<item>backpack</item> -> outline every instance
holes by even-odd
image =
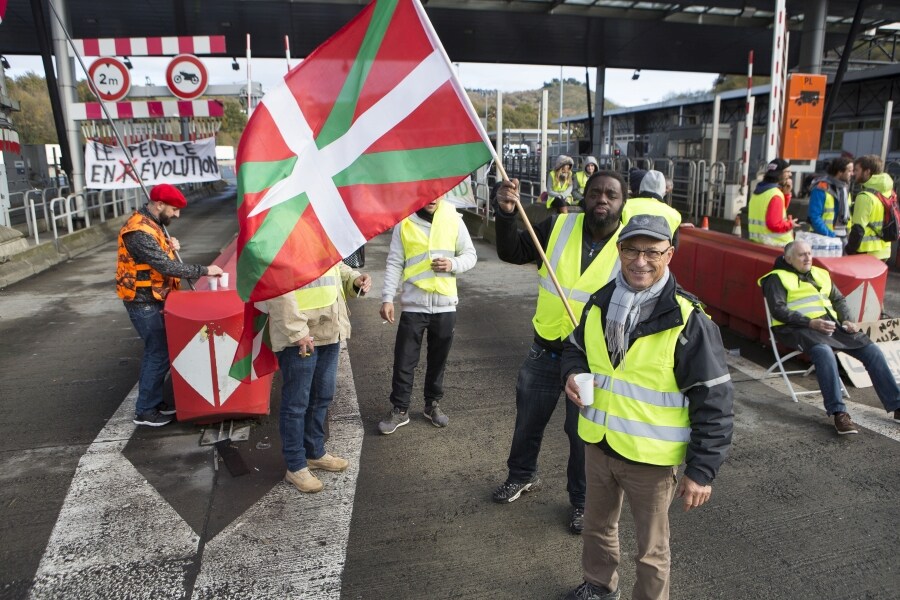
[[[892,190],[890,196],[886,197],[881,193],[873,189],[867,189],[866,191],[877,197],[881,202],[884,208],[884,214],[880,236],[883,241],[890,242],[895,242],[900,240],[900,208],[896,191]]]

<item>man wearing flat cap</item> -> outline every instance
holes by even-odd
[[[144,343],[134,424],[157,427],[171,423],[175,410],[163,402],[163,383],[169,367],[167,340],[162,312],[166,297],[170,291],[179,287],[180,278],[194,279],[206,275],[220,276],[223,270],[216,265],[207,266],[181,263],[174,258],[180,247],[178,239],[168,237],[164,229],[187,205],[186,197],[174,186],[169,184],[158,184],[151,189],[149,202],[131,216],[119,232],[116,280],[117,294],[123,301],[131,321]]]
[[[748,222],[749,239],[754,242],[772,246],[783,247],[794,239],[793,229],[799,225],[797,219],[789,216],[786,212],[791,200],[792,178],[790,163],[780,158],[775,158],[766,165],[762,181],[756,186],[748,204]]]
[[[585,442],[586,495],[583,534],[583,583],[566,597],[575,600],[616,600],[620,597],[618,521],[626,494],[634,520],[637,543],[636,578],[631,597],[637,600],[668,600],[670,561],[668,507],[676,495],[682,499],[685,511],[701,506],[711,497],[711,484],[731,445],[733,389],[718,328],[702,310],[697,300],[681,289],[667,267],[674,253],[671,229],[663,216],[638,214],[632,217],[619,233],[617,245],[622,268],[618,276],[591,296],[578,326],[564,345],[561,366],[567,396],[580,408],[578,433]],[[574,377],[581,373],[593,373],[593,398],[582,397]],[[683,461],[687,465],[679,481],[676,474]]]

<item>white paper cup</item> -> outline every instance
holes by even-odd
[[[219,282],[221,287],[224,288],[228,288],[229,286],[229,273],[225,272],[223,272],[219,278]]]
[[[594,375],[591,373],[583,373],[575,375],[575,382],[578,388],[580,398],[583,405],[587,406],[593,404],[594,400]]]
[[[218,287],[218,277],[214,276],[207,276],[208,287],[210,291],[217,291]]]

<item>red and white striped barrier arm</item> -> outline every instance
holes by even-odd
[[[224,113],[222,103],[215,100],[200,100],[198,101],[155,101],[107,103],[106,106],[112,119],[143,119],[185,117],[222,117]],[[100,102],[73,103],[72,118],[77,121],[90,120],[101,120],[105,118]]]
[[[79,55],[92,57],[113,56],[172,56],[180,54],[192,54],[196,55],[215,54],[226,54],[225,36],[221,35],[213,36],[188,36],[166,37],[124,38],[74,39],[73,43]]]
[[[0,129],[0,151],[6,151],[19,154],[21,149],[19,137],[17,131],[10,129],[2,128],[4,129]]]

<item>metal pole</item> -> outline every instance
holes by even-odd
[[[893,106],[893,100],[888,100],[885,109],[882,144],[881,151],[881,159],[883,163],[886,162],[890,136]]]
[[[540,163],[540,189],[541,193],[546,192],[546,183],[549,155],[547,145],[547,128],[548,114],[549,92],[546,88],[542,92],[540,123],[541,135],[541,145],[542,153]]]
[[[559,109],[558,136],[557,143],[559,150],[558,154],[563,154],[568,152],[567,148],[565,153],[561,150],[562,146],[562,129],[563,107],[563,67],[560,65],[559,92]]]
[[[826,96],[823,113],[822,130],[820,139],[824,139],[832,112],[838,98],[853,46],[861,28],[861,21],[866,5],[869,4],[869,0],[859,0],[856,9],[854,16],[834,78],[830,89]]]
[[[769,98],[769,114],[767,126],[765,160],[770,161],[776,157],[778,144],[778,133],[781,118],[779,102],[781,97],[781,88],[783,77],[784,34],[786,27],[786,21],[785,0],[776,0],[775,12],[773,22],[773,35],[771,69],[771,82]]]
[[[502,115],[503,111],[502,100],[502,91],[497,89],[496,143],[496,152],[498,156],[496,163],[496,173],[499,178],[503,172],[505,174],[502,163],[503,157],[503,120]]]
[[[249,33],[246,36],[246,48],[247,70],[247,112],[248,118],[251,116],[253,108],[252,93],[251,63],[251,37]]]
[[[66,14],[65,0],[51,0],[48,4],[56,17],[51,23],[51,28],[53,35],[54,53],[56,57],[56,67],[58,86],[60,92],[61,106],[65,120],[66,136],[71,156],[70,190],[75,193],[82,191],[84,187],[84,175],[82,163],[83,157],[73,155],[81,146],[80,133],[72,117],[73,105],[76,97],[75,82],[73,75],[73,65],[66,46],[67,28],[61,15]],[[83,198],[76,201],[76,206],[79,216],[83,215],[84,205]]]
[[[591,93],[589,85],[589,74],[588,67],[585,65],[585,87],[587,100],[588,120],[588,133],[591,152],[594,155],[594,120],[592,110],[592,104]]]
[[[291,61],[290,48],[289,35],[284,35],[285,47],[286,65],[288,73],[291,69]]]

